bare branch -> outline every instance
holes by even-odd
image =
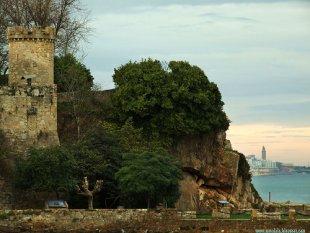
[[[18,25],[30,28],[34,26],[40,26],[42,27],[51,26],[55,27],[57,36],[56,41],[56,46],[58,54],[76,53],[79,49],[79,43],[82,41],[87,41],[87,37],[91,28],[88,27],[89,19],[89,12],[82,7],[80,0],[0,0],[0,46],[6,43],[6,35],[5,31],[8,26]]]
[[[95,185],[92,191],[90,190],[89,189],[89,183],[87,177],[84,177],[84,181],[82,183],[81,188],[78,186],[76,186],[77,194],[85,196],[87,196],[88,200],[88,209],[93,209],[93,195],[101,191],[103,186],[103,181],[101,180],[97,180]]]

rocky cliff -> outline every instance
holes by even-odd
[[[181,196],[177,204],[177,208],[184,210],[196,210],[204,212],[220,205],[218,201],[223,200],[227,200],[232,208],[242,208],[257,207],[262,204],[262,201],[251,183],[251,177],[249,173],[248,165],[243,155],[233,150],[224,132],[201,136],[189,136],[179,139],[171,149],[171,153],[177,157],[181,163],[184,174],[184,178],[181,182]],[[58,131],[61,141],[72,137],[76,132],[74,120],[66,113],[65,108],[61,108],[62,110],[58,111]],[[110,96],[113,91],[104,91],[96,93],[97,102],[101,102],[100,106],[109,103]],[[92,121],[88,115],[82,126],[86,129],[92,128],[91,124],[101,119],[96,120],[96,116],[92,113]],[[58,96],[59,106],[67,101],[65,93]]]
[[[232,150],[230,143],[226,143],[225,133],[214,133],[207,136],[186,137],[182,139],[173,147],[172,152],[181,162],[184,173],[184,178],[181,182],[181,196],[177,204],[177,208],[184,210],[196,210],[200,212],[206,212],[221,205],[218,201],[228,201],[231,208],[246,208],[257,207],[261,205],[262,201],[251,183],[251,177],[245,160],[243,155]]]

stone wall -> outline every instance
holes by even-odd
[[[0,211],[0,232],[10,233],[11,232],[92,232],[127,233],[167,233],[171,232],[178,233],[213,233],[218,232],[241,233],[255,232],[255,230],[276,230],[274,229],[298,230],[302,233],[310,231],[310,220],[304,220],[293,221],[283,220],[209,220],[193,219],[193,212],[179,212],[175,210],[152,211],[144,210],[96,210],[92,211],[60,209],[62,210],[35,210],[13,211]]]
[[[7,31],[7,35],[9,43],[9,86],[25,86],[30,84],[33,85],[53,85],[54,81],[54,48],[55,32],[53,28],[38,28],[34,27],[31,31],[23,27],[15,26],[17,27],[9,27]]]
[[[9,85],[0,88],[0,129],[9,140],[12,152],[17,152],[24,153],[29,146],[46,146],[55,144],[59,144],[57,129],[57,94],[56,85],[54,85],[54,50],[55,30],[52,28],[43,28],[35,27],[31,30],[18,26],[13,27],[9,27],[7,31],[7,36],[9,43]]]
[[[7,182],[4,178],[0,176],[0,209],[12,209],[12,194],[11,185],[7,183]]]
[[[56,91],[54,86],[46,87],[0,87],[0,128],[9,140],[12,146],[12,151],[23,152],[28,147],[32,145],[41,146],[45,146],[59,143],[57,132],[57,98]]]

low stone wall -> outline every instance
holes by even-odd
[[[12,209],[12,191],[10,185],[8,185],[4,178],[0,176],[0,209]]]
[[[310,204],[296,203],[270,203],[266,204],[265,208],[271,212],[275,212],[288,213],[290,209],[294,209],[296,212],[300,213],[304,213],[310,215]]]
[[[251,218],[254,219],[263,219],[280,220],[281,218],[281,213],[279,212],[265,213],[267,212],[262,213],[257,211],[258,210],[253,209],[251,213]]]
[[[195,212],[182,212],[172,209],[167,209],[159,211],[151,210],[150,211],[141,209],[107,210],[103,209],[91,211],[83,210],[77,210],[59,209],[57,210],[12,210],[0,211],[0,232],[6,233],[31,232],[69,232],[73,233],[82,232],[121,233],[173,233],[196,233],[201,232],[208,233],[219,232],[240,233],[255,232],[255,230],[272,230],[277,229],[296,230],[301,233],[309,232],[310,228],[310,220],[299,221],[277,220],[224,220],[216,219],[212,220],[192,219],[196,217]]]

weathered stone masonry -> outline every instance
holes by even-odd
[[[0,211],[0,232],[8,233],[29,232],[47,232],[60,233],[68,232],[72,233],[85,232],[118,233],[208,233],[216,233],[220,232],[231,233],[252,233],[258,230],[262,230],[259,232],[280,232],[280,230],[285,229],[289,232],[309,232],[310,228],[310,220],[304,220],[291,221],[287,220],[269,220],[263,219],[241,220],[230,220],[216,219],[208,220],[195,218],[195,212],[182,212],[171,209],[165,209],[160,211],[137,209],[111,210],[103,209],[91,211],[79,210],[57,209],[55,210],[30,210]]]
[[[43,146],[59,144],[57,129],[57,94],[56,85],[54,85],[54,49],[55,31],[51,28],[35,28],[28,30],[22,27],[8,27],[9,55],[9,85],[4,87],[0,87],[0,128],[9,140],[12,145],[12,149],[17,152],[24,152],[30,145]]]

